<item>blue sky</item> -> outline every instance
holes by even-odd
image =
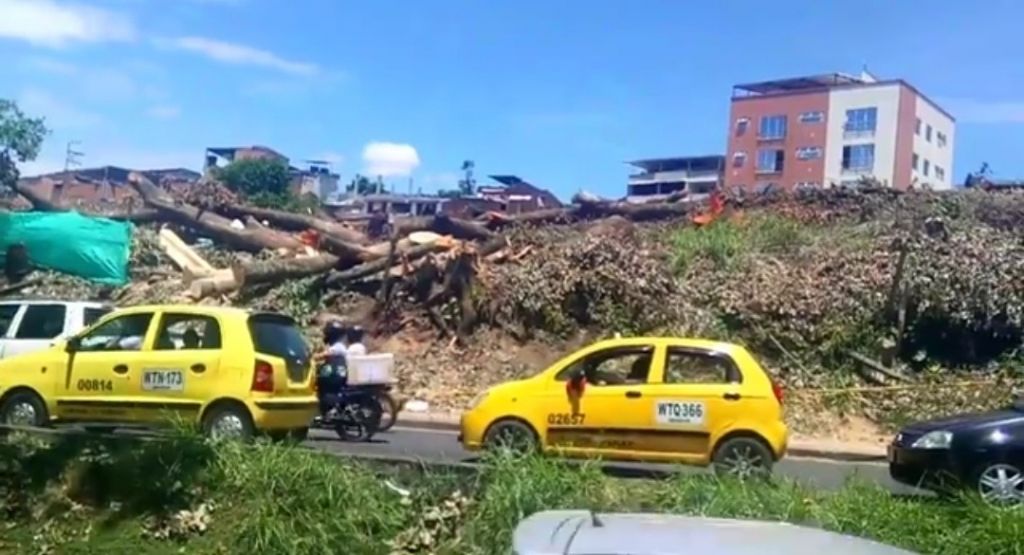
[[[80,139],[84,165],[114,164],[135,167],[200,166],[205,146],[266,144],[297,160],[329,157],[346,180],[355,172],[381,173],[404,187],[410,177],[426,191],[455,184],[462,159],[475,159],[479,174],[513,173],[567,197],[580,188],[612,196],[622,193],[630,159],[723,152],[731,84],[828,71],[858,72],[864,63],[878,77],[907,79],[957,117],[956,180],[986,160],[1000,176],[1024,175],[1024,73],[1018,36],[1024,3],[1011,1],[909,0],[841,2],[802,1],[566,0],[415,0],[362,2],[337,0],[0,0],[0,97],[16,99],[27,113],[46,116],[52,130],[40,159],[22,169],[28,173],[62,168],[66,141]]]

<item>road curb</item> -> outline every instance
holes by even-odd
[[[814,441],[800,440],[791,440],[787,450],[787,457],[827,459],[839,462],[885,462],[887,458],[884,450],[880,448],[876,449],[865,447],[854,449],[847,449],[834,445],[824,445]],[[454,431],[459,429],[459,415],[447,413],[421,413],[401,412],[398,416],[397,426],[422,429]]]

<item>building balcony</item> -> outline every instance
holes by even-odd
[[[694,170],[690,171],[650,172],[646,172],[630,175],[627,182],[631,185],[637,185],[678,182],[683,181],[716,181],[720,179],[721,173],[717,170],[707,170],[705,171]]]

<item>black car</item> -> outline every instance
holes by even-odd
[[[887,450],[891,477],[895,480],[910,485],[932,489],[943,489],[951,483],[950,479],[963,486],[978,492],[986,502],[1004,505],[1024,505],[1024,400],[1019,400],[1007,409],[981,413],[962,415],[917,423],[905,427],[896,436]]]

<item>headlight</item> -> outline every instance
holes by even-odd
[[[911,448],[934,449],[949,449],[952,438],[952,433],[948,431],[944,431],[940,430],[927,433],[912,444]]]
[[[480,393],[479,393],[472,398],[468,404],[467,410],[472,410],[476,408],[487,396],[489,394],[489,390],[486,390]]]

